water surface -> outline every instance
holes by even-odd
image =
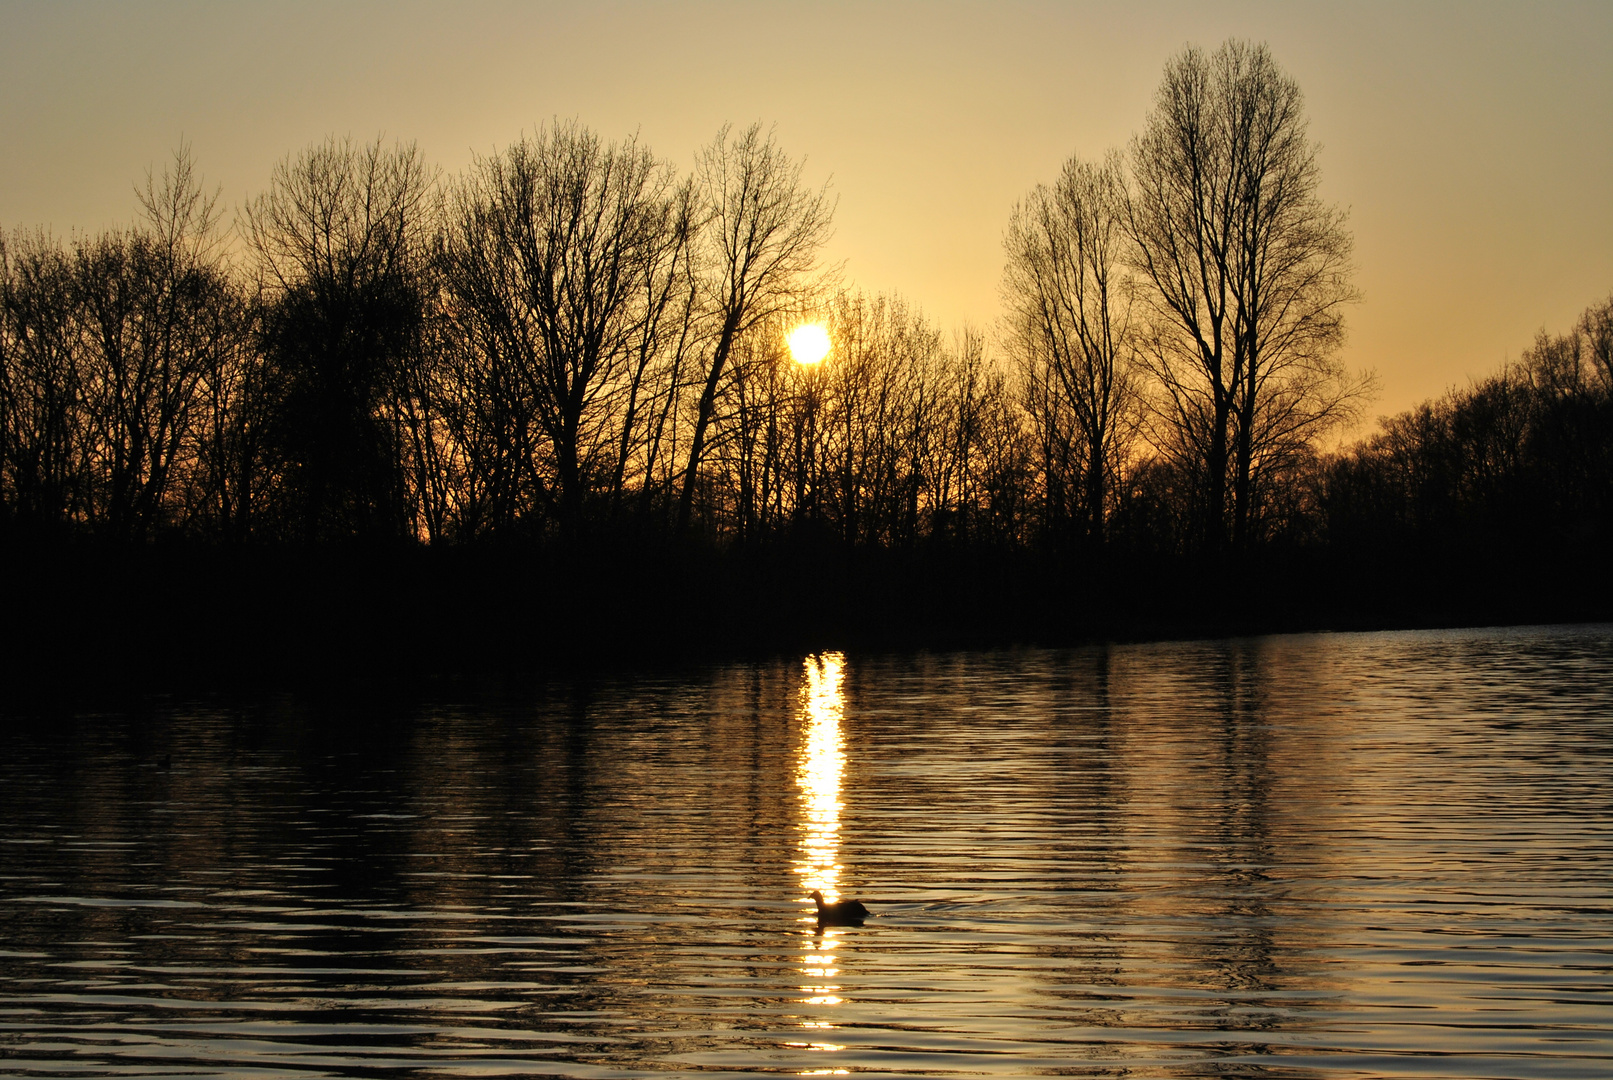
[[[229,705],[165,702],[137,713],[9,723],[0,771],[0,1072],[33,1075],[535,1075],[601,1078],[698,1071],[718,1076],[863,1073],[875,1076],[1578,1077],[1613,1074],[1613,632],[1600,627],[1290,637],[1081,650],[872,657],[831,655],[652,679],[560,683],[465,704],[383,705],[355,697]],[[877,914],[862,927],[816,929],[806,892],[863,898]]]

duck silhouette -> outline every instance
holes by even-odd
[[[861,902],[854,900],[844,900],[831,904],[825,903],[821,891],[815,889],[810,895],[817,907],[817,922],[820,927],[828,925],[860,926],[870,913]]]

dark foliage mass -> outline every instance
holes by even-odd
[[[1543,606],[1560,615],[1586,617],[1607,615],[1609,576],[1604,564],[1613,532],[1613,298],[1587,310],[1575,328],[1562,335],[1541,334],[1520,361],[1468,388],[1383,421],[1379,433],[1318,465],[1307,542],[1348,580],[1379,583],[1367,595],[1400,597],[1427,610],[1446,609],[1478,617],[1526,617]]]
[[[1345,216],[1323,200],[1298,88],[1264,48],[1233,42],[1171,60],[1142,134],[1101,162],[1072,161],[1014,208],[1006,223],[1002,326],[947,335],[901,297],[845,289],[820,261],[834,206],[762,127],[720,132],[686,177],[632,139],[612,144],[577,124],[553,124],[445,179],[410,146],[331,140],[286,158],[226,231],[185,150],[140,190],[144,216],[131,228],[64,241],[33,231],[0,238],[0,527],[20,655],[254,657],[254,663],[384,655],[525,658],[806,640],[956,640],[1606,614],[1613,519],[1613,299],[1494,377],[1400,416],[1353,448],[1321,449],[1368,401],[1373,381],[1340,363],[1344,308],[1355,300]],[[807,320],[827,325],[834,347],[823,364],[794,363],[785,334]]]

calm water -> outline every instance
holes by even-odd
[[[32,1075],[534,1075],[629,1078],[663,1073],[1240,1077],[1386,1076],[1587,1077],[1613,1073],[1613,627],[1355,635],[898,658],[829,655],[668,680],[598,681],[457,707],[282,701],[231,708],[171,703],[144,714],[9,724],[0,763],[0,1071]],[[816,932],[806,891],[862,897],[878,914],[863,927]]]

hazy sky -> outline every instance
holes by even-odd
[[[1378,371],[1384,390],[1373,412],[1393,412],[1514,359],[1539,329],[1566,330],[1582,309],[1613,290],[1613,3],[1115,4],[1059,3],[346,3],[0,2],[0,226],[47,226],[60,234],[129,221],[136,208],[131,185],[186,138],[204,175],[233,207],[261,188],[276,160],[330,133],[413,139],[447,173],[553,118],[576,118],[611,139],[631,134],[686,169],[723,122],[767,121],[816,182],[829,179],[840,200],[831,252],[857,286],[901,292],[946,326],[997,318],[1002,231],[1013,203],[1073,153],[1092,158],[1121,145],[1143,124],[1164,63],[1190,41],[1211,49],[1231,35],[1266,42],[1306,92],[1312,137],[1322,144],[1323,196],[1350,209],[1363,302],[1350,314],[1349,362]]]

